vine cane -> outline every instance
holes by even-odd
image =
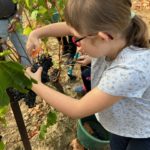
[[[7,90],[8,95],[10,99],[10,102],[13,113],[17,124],[18,128],[21,138],[22,141],[24,146],[25,150],[32,150],[31,147],[31,146],[28,136],[26,128],[24,122],[20,108],[19,103],[18,105],[18,101],[15,101],[12,96],[9,92],[9,90]]]

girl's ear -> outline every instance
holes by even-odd
[[[110,38],[106,33],[102,32],[98,32],[98,35],[101,39],[105,41],[109,41],[110,39]]]

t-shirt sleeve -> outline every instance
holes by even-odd
[[[144,74],[144,73],[135,69],[131,68],[123,67],[114,67],[114,68],[106,70],[103,74],[101,79],[98,85],[98,88],[107,93],[114,96],[132,97],[141,98],[143,94],[147,87],[146,77],[145,79]]]

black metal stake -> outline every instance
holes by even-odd
[[[21,138],[22,141],[24,146],[25,150],[32,150],[30,142],[28,136],[26,128],[24,122],[20,108],[18,101],[15,101],[7,89],[8,96],[9,94],[11,107],[13,111],[13,112],[18,128]]]

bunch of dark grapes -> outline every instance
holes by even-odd
[[[53,65],[51,56],[47,55],[49,56],[42,55],[38,58],[38,62],[33,64],[31,70],[32,72],[36,72],[37,71],[39,67],[43,67],[41,78],[42,82],[45,83],[49,81],[48,71],[52,65]],[[9,96],[11,96],[11,97],[14,101],[18,101],[22,99],[24,99],[25,102],[28,107],[31,108],[35,107],[36,95],[32,90],[29,90],[29,92],[27,94],[19,92],[19,91],[13,88],[8,88]]]
[[[39,65],[43,67],[42,74],[42,79],[41,79],[43,83],[49,82],[48,70],[53,66],[52,59],[50,55],[46,56],[45,55],[41,55],[41,57],[39,59]]]
[[[26,104],[29,108],[33,108],[35,106],[36,94],[31,90],[29,90],[29,92],[25,94],[26,93],[22,93],[17,90],[13,88],[9,88],[8,87],[7,92],[9,92],[10,97],[11,95],[11,99],[13,99],[15,101],[20,101],[21,99],[25,99],[24,100]]]
[[[25,97],[26,94],[22,93],[17,90],[13,88],[8,88],[7,91],[11,97],[14,101],[18,101]]]
[[[32,90],[29,90],[29,91],[25,96],[24,100],[26,104],[29,108],[31,108],[35,107],[36,95]]]

